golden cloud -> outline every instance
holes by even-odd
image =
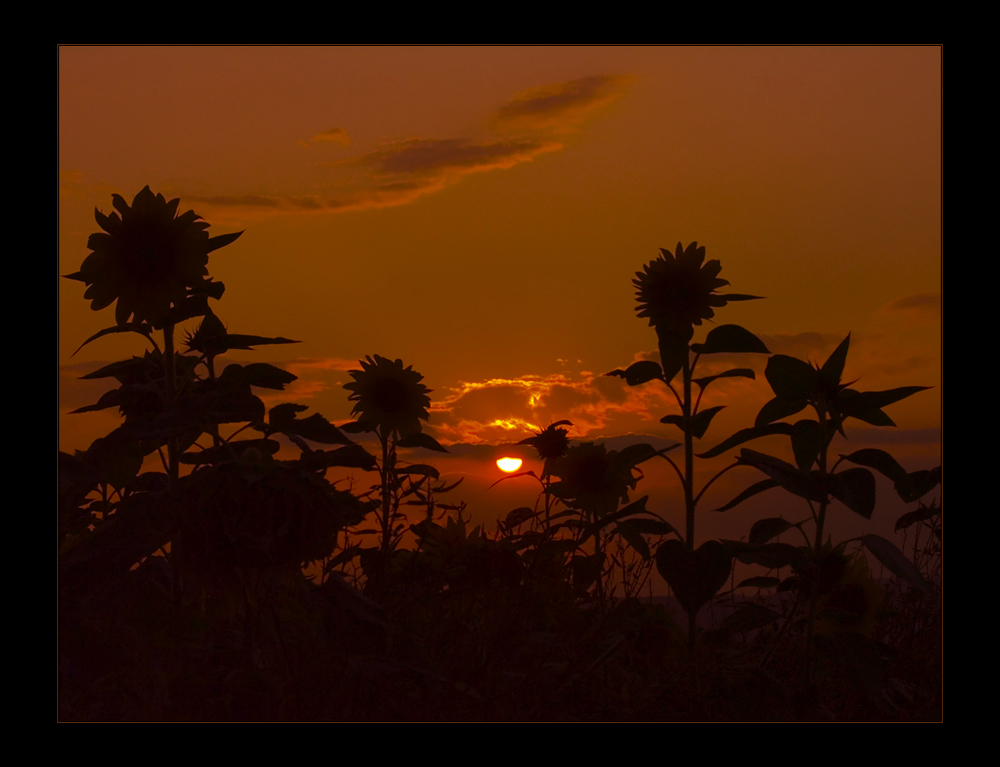
[[[510,379],[494,379],[476,382],[462,382],[445,398],[433,404],[430,410],[435,430],[442,440],[450,443],[489,444],[518,442],[557,420],[570,420],[573,425],[569,430],[573,439],[585,438],[597,432],[611,431],[618,433],[640,430],[663,431],[657,420],[669,410],[670,392],[663,387],[628,387],[619,379],[582,373],[572,378],[564,373],[542,376],[528,375]]]

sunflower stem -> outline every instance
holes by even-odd
[[[688,358],[685,354],[684,364],[682,370],[684,391],[683,389],[682,413],[684,428],[685,469],[684,484],[686,519],[686,548],[690,551],[694,551],[695,506],[693,488],[693,444],[691,402],[691,380],[692,372]]]
[[[810,595],[807,623],[806,643],[807,675],[809,682],[815,682],[815,622],[818,599],[818,579],[814,577]],[[827,474],[827,460],[828,440],[826,436],[827,428],[827,415],[825,406],[821,399],[820,403],[815,407],[819,421],[820,431],[820,449],[818,457],[818,470],[825,481]],[[828,500],[824,492],[823,499],[820,503],[816,519],[816,534],[814,544],[816,568],[820,566],[825,518]]]
[[[167,322],[163,327],[164,342],[165,377],[166,393],[165,411],[169,412],[173,410],[175,402],[175,375],[174,352],[174,323]],[[170,437],[168,444],[168,475],[172,484],[179,479],[179,462],[178,458],[179,444],[176,437]]]

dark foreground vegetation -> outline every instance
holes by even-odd
[[[85,283],[95,311],[116,303],[115,324],[85,342],[116,332],[140,333],[150,346],[143,356],[113,363],[85,377],[115,379],[117,386],[84,411],[118,407],[124,423],[85,451],[59,455],[59,719],[63,720],[522,720],[527,721],[940,720],[942,508],[930,495],[940,484],[940,470],[907,472],[885,451],[867,449],[833,457],[827,448],[849,419],[886,427],[894,425],[883,409],[925,387],[862,393],[841,382],[850,336],[820,365],[772,354],[764,374],[774,394],[751,425],[699,454],[694,451],[720,407],[699,409],[702,392],[718,377],[755,377],[748,367],[700,378],[694,372],[703,354],[771,354],[759,339],[741,326],[721,324],[694,343],[695,328],[729,302],[757,297],[715,292],[728,284],[696,244],[663,253],[635,276],[639,312],[656,332],[661,362],[643,361],[612,372],[633,386],[668,386],[679,409],[661,420],[677,427],[684,442],[662,451],[641,443],[616,451],[594,443],[572,444],[562,421],[527,439],[544,463],[538,483],[537,504],[513,510],[490,532],[467,526],[464,503],[454,503],[433,465],[403,459],[446,449],[421,429],[430,401],[420,374],[395,359],[367,357],[346,387],[356,420],[338,427],[293,402],[266,409],[254,389],[282,389],[296,377],[269,363],[215,365],[221,355],[290,339],[230,333],[212,309],[225,287],[207,275],[208,253],[233,242],[240,234],[209,237],[206,223],[146,188],[129,204],[119,195],[88,244],[92,252],[72,278]],[[702,488],[694,487],[694,460],[723,454],[759,476],[723,510],[776,487],[801,499],[802,519],[759,519],[741,540],[694,542]],[[874,471],[886,475],[912,509],[895,523],[906,535],[905,553],[879,535],[834,543],[824,532],[828,513],[872,515],[876,507]],[[637,493],[643,462],[668,460],[684,490],[685,530],[676,530]],[[682,609],[677,615],[639,598],[655,565]],[[742,446],[761,436],[788,436],[795,464]],[[373,483],[362,491],[330,480],[348,470],[371,472]],[[706,628],[695,619],[713,599],[727,617]],[[734,584],[733,561],[760,566],[758,575]],[[894,577],[886,586],[872,580],[868,562],[878,560]],[[299,449],[296,460],[275,460],[280,437]],[[163,471],[141,471],[145,457],[156,455]],[[189,320],[192,328],[180,341],[174,334]]]

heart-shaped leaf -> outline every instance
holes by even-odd
[[[732,563],[728,549],[720,541],[707,541],[695,551],[690,551],[678,540],[670,539],[659,546],[656,556],[657,569],[667,582],[684,609],[691,615],[696,614],[719,590],[729,577]]]

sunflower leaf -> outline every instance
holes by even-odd
[[[253,386],[284,391],[285,385],[297,380],[297,376],[275,366],[265,363],[252,363],[244,366],[244,371],[248,381]]]
[[[776,421],[796,414],[805,408],[808,403],[806,399],[785,400],[780,397],[775,397],[764,405],[759,412],[754,423],[756,427],[763,427]]]
[[[908,474],[906,479],[895,483],[895,488],[900,498],[907,503],[917,501],[941,483],[941,465],[930,470],[921,470]]]
[[[440,452],[449,452],[440,443],[428,434],[421,432],[416,432],[400,439],[397,443],[397,447],[410,448],[420,447]]]
[[[818,422],[809,419],[799,421],[794,425],[791,437],[793,451],[798,467],[804,471],[809,471],[816,460],[822,447],[822,440],[820,426]]]
[[[774,457],[744,448],[738,460],[739,463],[753,466],[766,474],[791,493],[810,500],[820,502],[826,499],[826,492],[816,477],[801,470],[797,467]],[[847,497],[851,497],[848,491],[844,490],[843,494]]]
[[[719,512],[728,511],[749,498],[761,492],[778,486],[778,482],[772,479],[767,479],[758,482],[752,485],[727,504],[715,510]]]
[[[668,385],[687,362],[689,349],[686,339],[679,335],[671,332],[662,332],[658,329],[658,344],[662,365],[663,379]]]
[[[209,238],[206,252],[210,252],[226,246],[230,244],[240,237],[245,232],[243,231],[234,233],[219,235]]]
[[[606,374],[608,376],[617,376],[625,379],[626,383],[630,386],[640,385],[655,379],[663,380],[663,374],[660,365],[654,361],[646,360],[642,360],[631,365],[624,371],[617,369]]]
[[[876,489],[874,476],[868,470],[859,468],[846,470],[829,476],[829,489],[831,494],[853,511],[866,519],[870,519],[874,509],[876,497]]]
[[[731,324],[716,327],[709,332],[704,343],[691,344],[691,350],[698,354],[731,353],[761,353],[768,354],[769,351],[764,343],[752,333],[739,325]]]
[[[862,449],[847,455],[840,454],[843,459],[859,465],[875,469],[895,483],[906,482],[909,476],[903,467],[887,452],[877,449]]]
[[[765,376],[776,396],[781,399],[789,401],[809,400],[815,398],[818,381],[818,371],[804,361],[785,355],[773,355],[768,361],[765,371]]]
[[[934,504],[928,506],[921,505],[918,509],[904,514],[898,518],[894,528],[894,532],[908,528],[918,522],[927,520],[941,515],[941,508]]]
[[[752,525],[749,535],[749,540],[751,544],[761,545],[766,543],[794,526],[793,524],[779,517],[759,520]]]
[[[398,474],[404,474],[408,475],[413,474],[433,477],[435,479],[439,479],[439,473],[437,469],[430,465],[418,464],[402,468],[396,468],[395,471]]]
[[[850,341],[850,332],[841,344],[840,343],[821,368],[819,374],[823,381],[832,386],[839,384],[842,376]]]
[[[353,444],[343,433],[317,412],[305,419],[298,419],[292,414],[297,411],[307,409],[303,406],[287,403],[271,409],[270,414],[271,427],[291,438],[294,435],[323,444],[341,444],[346,445]],[[277,412],[277,418],[275,412],[284,407],[288,409]]]
[[[716,414],[727,406],[715,406],[717,407],[708,408],[699,412],[692,419],[691,424],[691,428],[693,436],[699,439],[704,436],[712,420]]]
[[[99,331],[86,340],[81,345],[71,356],[75,356],[80,350],[93,341],[103,336],[115,333],[128,332],[135,332],[140,334],[156,346],[155,342],[152,337],[152,327],[147,323],[138,323],[136,322],[113,326]]]
[[[620,519],[615,524],[615,529],[636,552],[638,552],[645,562],[651,558],[651,553],[648,545],[637,528],[633,526],[631,520]]]
[[[742,443],[761,437],[777,434],[792,435],[793,425],[781,423],[757,426],[740,430],[715,447],[703,453],[695,454],[700,458],[710,458],[715,457]]]
[[[755,372],[751,369],[733,369],[716,375],[694,379],[691,380],[703,389],[713,381],[720,378],[733,377],[743,377],[751,379],[755,379]]]
[[[918,570],[899,550],[896,546],[886,539],[873,534],[866,534],[862,539],[865,546],[881,562],[892,572],[899,577],[903,578],[927,596],[931,596],[933,592],[930,586]]]

